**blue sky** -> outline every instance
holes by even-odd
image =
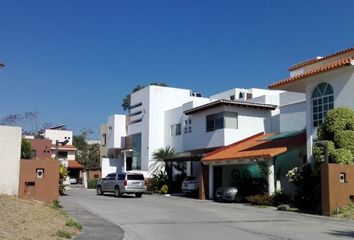
[[[238,1],[234,0],[111,0],[100,1],[78,0],[72,1],[22,0],[0,0],[0,62],[7,64],[6,68],[0,70],[0,118],[9,114],[35,111],[39,113],[40,121],[66,125],[77,133],[84,128],[92,128],[95,132],[94,137],[98,137],[99,125],[105,122],[108,116],[117,113],[122,113],[121,100],[137,84],[147,85],[152,82],[162,82],[174,87],[188,88],[202,93],[206,96],[235,87],[247,88],[251,87],[266,88],[269,83],[288,77],[287,68],[291,65],[317,55],[326,55],[342,49],[354,46],[354,22],[353,18],[354,0],[315,0],[311,1],[257,0]]]

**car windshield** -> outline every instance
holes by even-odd
[[[127,175],[127,180],[144,180],[144,176],[141,174],[134,174],[130,175]]]
[[[192,176],[188,176],[185,180],[186,181],[191,181],[196,180],[196,177]]]

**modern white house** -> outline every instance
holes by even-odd
[[[353,47],[322,57],[316,57],[294,65],[289,68],[290,76],[283,80],[268,85],[270,89],[296,92],[305,94],[306,98],[306,116],[307,148],[307,161],[312,162],[312,149],[313,141],[317,138],[316,133],[318,125],[322,123],[327,111],[335,107],[346,107],[354,110],[354,47]],[[292,112],[288,112],[290,118]]]
[[[300,108],[304,106],[304,94],[253,88],[249,89],[236,88],[208,97],[202,97],[200,93],[195,93],[187,89],[156,86],[149,86],[131,94],[131,103],[128,116],[114,115],[109,117],[107,123],[101,126],[102,177],[111,172],[132,170],[142,172],[147,177],[151,177],[152,153],[158,149],[169,146],[175,149],[180,155],[175,161],[185,161],[188,175],[198,176],[201,168],[201,160],[204,154],[221,147],[237,142],[261,132],[269,133],[283,131],[296,131],[305,129],[305,110]],[[283,117],[284,121],[294,121],[290,128],[286,123],[280,124],[280,111],[290,112]],[[223,181],[230,181],[225,176]],[[297,110],[291,113],[292,108]],[[215,178],[211,174],[210,179]],[[211,163],[210,169],[214,168]]]

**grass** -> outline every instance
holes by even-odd
[[[74,227],[78,229],[79,230],[83,229],[82,228],[82,225],[78,222],[75,220],[71,218],[67,220],[65,224],[65,226]]]
[[[339,207],[333,211],[331,215],[335,217],[342,218],[350,219],[354,219],[354,205],[352,204],[349,205],[340,207]]]
[[[54,202],[53,204],[48,204],[27,200],[23,200],[4,195],[0,195],[0,239],[15,240],[19,239],[34,240],[40,239],[47,240],[57,240],[70,238],[76,235],[80,232],[79,229],[80,224],[74,220],[69,218],[65,213],[58,202]]]

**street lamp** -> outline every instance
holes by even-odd
[[[314,144],[320,146],[324,148],[325,154],[325,162],[327,165],[329,161],[328,154],[328,149],[327,142],[325,141],[314,141]]]
[[[58,160],[58,148],[60,143],[63,147],[64,146],[70,141],[68,140],[66,140],[61,142],[58,140],[56,140],[55,149],[55,159]]]

